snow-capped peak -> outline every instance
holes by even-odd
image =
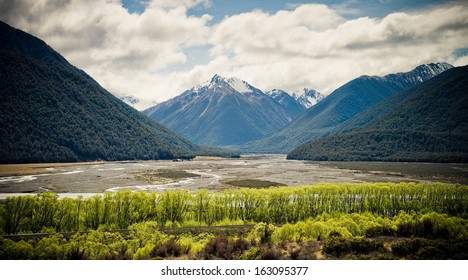
[[[215,75],[211,80],[211,84],[216,84],[222,82],[224,82],[228,84],[231,88],[240,93],[245,93],[252,92],[251,86],[246,82],[237,78],[233,77],[227,78],[217,75]]]
[[[418,67],[416,69],[426,73],[432,76],[435,76],[449,69],[453,68],[453,66],[447,63],[443,62],[441,63],[435,63],[425,64]]]
[[[248,83],[237,78],[228,78],[226,82],[235,90],[238,92],[243,93],[245,93],[252,92],[252,91]]]
[[[292,97],[296,99],[303,107],[308,108],[309,108],[316,104],[320,101],[325,98],[325,96],[319,92],[313,89],[303,88],[303,89],[296,91],[292,93]]]
[[[447,63],[444,62],[440,63],[434,63],[424,64],[417,67],[411,71],[407,72],[401,72],[393,74],[390,74],[380,78],[381,79],[386,79],[403,81],[407,83],[412,83],[417,84],[425,81],[430,79],[447,70],[453,68],[453,66]]]
[[[202,90],[203,89],[210,89],[219,86],[220,83],[225,83],[235,91],[241,93],[251,93],[255,91],[255,88],[254,88],[246,82],[237,78],[233,77],[228,78],[220,76],[216,74],[208,81],[203,84],[197,86],[192,89],[192,91],[198,92]]]
[[[290,94],[280,89],[273,89],[273,90],[265,92],[268,95],[272,97],[281,95],[286,94],[290,95]]]

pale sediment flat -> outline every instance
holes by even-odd
[[[244,155],[237,159],[202,157],[189,161],[141,161],[107,162],[62,164],[36,164],[33,169],[25,169],[23,164],[16,165],[19,175],[15,175],[15,165],[0,165],[0,187],[0,199],[13,195],[22,194],[31,194],[45,192],[57,192],[63,197],[76,197],[80,195],[84,197],[107,191],[127,190],[158,191],[177,189],[195,190],[205,188],[213,190],[231,188],[226,182],[230,180],[248,179],[263,180],[279,183],[289,186],[305,186],[321,183],[346,182],[354,183],[371,182],[442,182],[458,184],[468,184],[468,164],[407,163],[361,162],[314,162],[286,160],[285,155]],[[141,172],[154,171],[159,170],[185,171],[198,177],[166,179],[156,182],[149,182],[136,175]],[[7,167],[10,173],[1,171]]]

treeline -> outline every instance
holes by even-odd
[[[97,195],[86,199],[81,198],[73,199],[69,198],[59,199],[57,194],[45,193],[34,196],[8,197],[0,207],[0,222],[4,233],[9,234],[15,233],[77,231],[103,229],[127,229],[130,225],[142,222],[153,221],[162,227],[201,225],[213,225],[225,222],[254,223],[264,222],[273,224],[296,223],[324,213],[363,213],[370,212],[383,217],[394,217],[401,211],[409,212],[434,211],[464,218],[468,217],[468,187],[434,183],[399,183],[345,184],[321,184],[309,187],[286,187],[263,189],[241,189],[212,192],[203,189],[193,193],[186,191],[169,191],[161,193],[132,192],[128,191],[106,193],[102,196]]]
[[[414,162],[468,162],[468,139],[465,134],[445,133],[440,133],[421,131],[393,130],[372,130],[370,131],[362,131],[338,134],[312,141],[299,146],[292,151],[287,155],[287,159],[302,160],[327,161],[379,161]]]

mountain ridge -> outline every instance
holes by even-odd
[[[27,33],[0,22],[0,91],[2,102],[0,106],[0,163],[53,162],[66,162],[100,160],[158,159],[191,158],[205,151],[203,147],[199,147],[127,105],[102,87],[83,71],[70,64],[43,41]]]
[[[396,94],[379,104],[366,110],[349,121],[335,134],[319,139],[307,142],[297,147],[287,155],[289,159],[324,160],[340,160],[417,161],[440,162],[468,162],[468,66],[450,69],[420,84]]]
[[[445,63],[434,63],[419,66],[408,72],[403,72],[386,75],[382,77],[364,75],[352,80],[335,90],[329,95],[317,104],[306,111],[299,117],[280,130],[264,138],[246,143],[236,148],[243,152],[270,153],[287,153],[297,146],[308,141],[328,135],[338,126],[368,108],[384,100],[395,93],[413,86],[438,74],[453,66]]]
[[[273,89],[273,90],[265,92],[265,94],[269,95],[271,97],[280,104],[292,115],[296,118],[302,114],[306,109],[307,108],[302,105],[304,104],[299,103],[295,98],[285,91],[284,91],[280,89]]]
[[[193,87],[179,95],[144,111],[144,113],[198,144],[218,146],[231,146],[262,137],[279,129],[294,119],[294,115],[289,113],[284,107],[272,98],[248,83],[237,78],[226,78],[215,74],[209,81]]]

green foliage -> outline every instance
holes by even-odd
[[[118,233],[105,232],[97,231],[91,231],[91,232],[83,236],[84,238],[77,237],[74,241],[78,242],[79,246],[81,247],[84,252],[84,258],[87,259],[99,260],[100,259],[121,259],[125,258],[125,253],[128,248],[128,244],[126,240]]]
[[[270,224],[264,223],[260,223],[256,225],[255,225],[253,229],[249,232],[248,237],[253,242],[261,244],[265,243],[269,243],[271,241],[272,235],[275,231],[276,227]]]
[[[49,237],[45,237],[41,239],[35,244],[34,249],[35,254],[34,259],[40,259],[44,260],[48,259],[55,260],[62,260],[67,259],[69,254],[67,253],[68,242],[61,234],[56,234]]]
[[[317,259],[322,246],[326,258],[359,258],[384,259],[399,258],[422,259],[466,259],[468,223],[466,219],[431,212],[425,214],[400,212],[398,216],[387,218],[367,213],[361,214],[347,214],[339,213],[319,215],[306,221],[276,227],[270,224],[260,223],[254,226],[245,238],[243,233],[232,235],[185,232],[164,233],[159,230],[158,223],[153,221],[134,224],[129,227],[130,233],[92,231],[88,233],[74,235],[67,239],[58,234],[40,238],[16,241],[0,237],[0,259],[179,259]],[[436,225],[443,225],[449,232],[448,239],[442,239],[430,235],[430,239],[399,237],[385,237],[374,231],[375,240],[364,237],[369,229],[381,227],[394,229],[411,221],[424,221],[429,219]],[[385,249],[382,244],[390,239],[393,253]]]
[[[242,260],[260,260],[261,258],[261,249],[258,247],[252,247],[240,255],[239,259]]]
[[[453,224],[459,225],[458,220],[429,214],[433,212],[455,216],[464,219],[468,218],[468,187],[435,183],[369,183],[360,184],[338,183],[336,184],[321,184],[309,187],[286,187],[263,189],[243,189],[214,192],[203,190],[192,193],[185,191],[168,191],[160,193],[130,192],[131,191],[111,192],[87,198],[67,199],[57,199],[57,195],[50,193],[33,196],[9,197],[0,208],[0,222],[6,234],[51,231],[74,231],[104,229],[126,229],[132,224],[152,221],[161,227],[177,227],[191,225],[240,225],[254,223],[281,224],[295,223],[316,217],[320,218],[312,224],[306,223],[297,230],[305,241],[325,237],[331,232],[330,226],[345,236],[349,235],[360,236],[376,234],[380,231],[390,235],[398,228],[386,218],[396,217],[399,221],[401,233],[415,230],[408,227],[417,226],[412,216],[404,213],[418,212],[427,214],[420,222],[428,218],[441,238],[444,230],[451,237],[461,235],[465,228],[455,228]],[[341,216],[337,213],[354,214],[347,216]],[[408,230],[403,230],[406,222]],[[319,222],[328,222],[327,226]]]
[[[324,244],[323,249],[323,253],[330,255],[334,257],[339,258],[344,256],[348,254],[359,255],[366,255],[375,252],[384,252],[385,250],[383,244],[380,242],[365,239],[361,238],[351,238],[351,239],[340,237],[335,237],[327,240]]]
[[[356,238],[385,236],[439,238],[461,241],[450,247],[450,243],[416,245],[404,251],[406,245],[402,244],[394,256],[406,258],[461,258],[460,248],[466,246],[464,240],[468,239],[467,187],[433,183],[373,183],[369,184],[321,184],[309,187],[228,190],[219,192],[199,191],[192,193],[185,191],[169,191],[161,193],[132,192],[128,191],[109,193],[84,199],[58,199],[57,195],[50,193],[33,196],[8,197],[0,207],[0,220],[4,233],[59,231],[74,231],[98,229],[131,229],[130,235],[123,237],[117,233],[93,231],[88,234],[74,236],[68,241],[59,236],[46,237],[40,241],[24,241],[14,242],[8,239],[2,239],[1,258],[34,259],[128,259],[179,258],[189,254],[211,258],[250,258],[273,259],[296,258],[315,258],[315,254],[285,244],[313,244],[336,238],[336,248],[330,251],[330,256],[342,258],[349,254],[363,254],[370,258],[385,258],[393,257],[377,248],[368,255],[364,248],[373,247],[363,241],[356,242]],[[257,223],[244,240],[230,234],[223,239],[217,239],[212,235],[197,235],[171,236],[157,231],[161,226],[242,225]],[[251,249],[259,244],[260,250]],[[285,224],[277,228],[272,224]],[[446,252],[455,252],[454,257]]]
[[[421,259],[425,260],[432,259],[440,260],[445,259],[453,259],[466,260],[468,257],[468,242],[465,240],[433,240],[421,238],[413,238],[409,239],[406,239],[392,245],[392,251],[395,256],[408,259]]]
[[[468,228],[468,224],[466,220],[458,217],[450,217],[444,214],[440,214],[431,212],[405,222],[398,223],[396,233],[400,236],[435,238],[442,238],[446,239],[451,238],[466,238]]]
[[[34,249],[31,243],[22,240],[15,242],[7,238],[0,237],[0,259],[7,260],[5,259],[18,260],[26,260],[34,258]]]

